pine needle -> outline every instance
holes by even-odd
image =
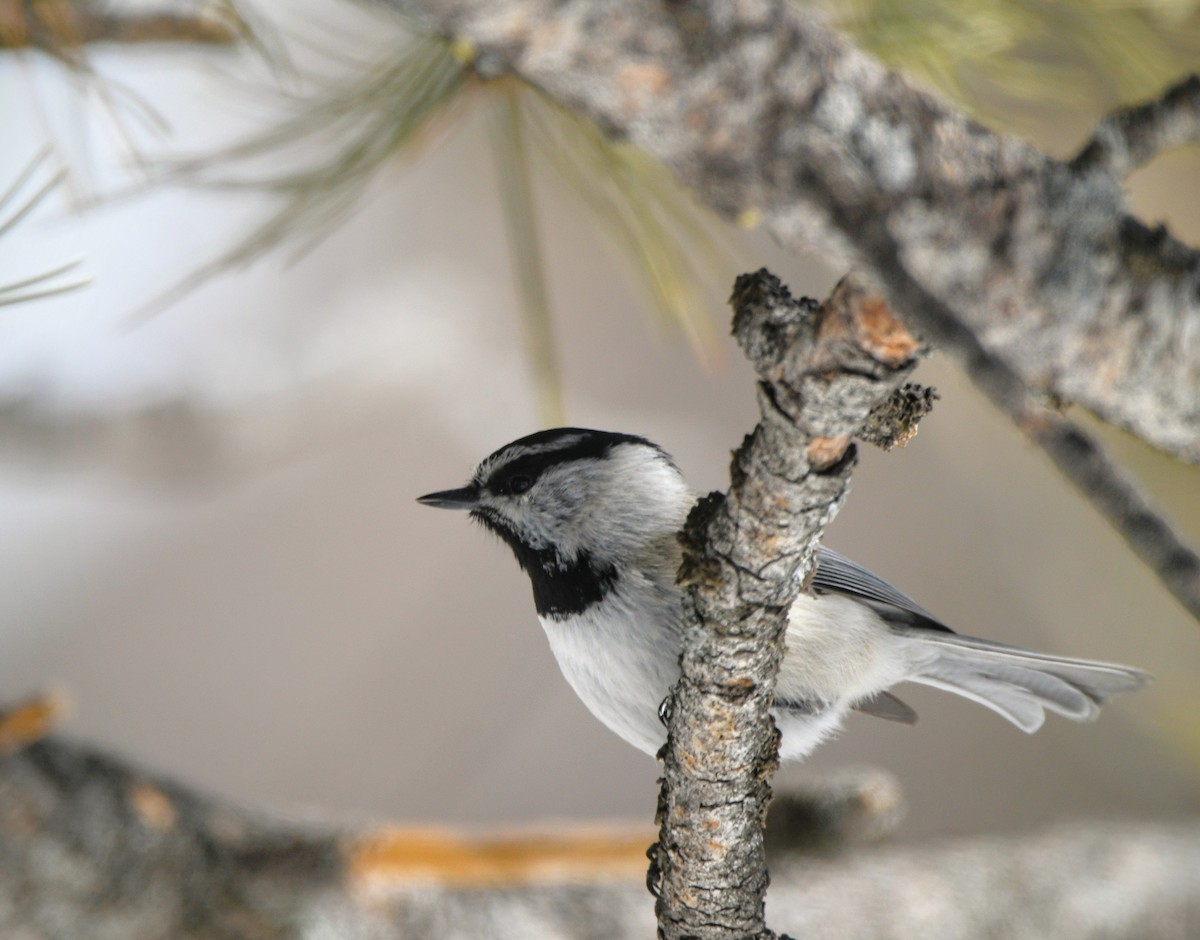
[[[522,97],[536,151],[551,165],[569,192],[581,200],[610,243],[624,254],[648,296],[650,310],[664,323],[681,331],[703,363],[711,361],[717,354],[714,313],[724,299],[725,287],[739,264],[729,236],[715,215],[695,202],[656,161],[634,146],[609,140],[595,125],[560,107],[532,88],[526,90]]]
[[[0,239],[8,236],[54,191],[60,187],[66,177],[66,169],[60,168],[30,193],[25,192],[39,172],[45,169],[52,156],[52,150],[47,146],[37,154],[0,196]],[[78,271],[83,260],[75,260],[31,276],[0,284],[0,307],[21,304],[77,290],[90,282],[88,278],[62,279],[67,275]]]
[[[278,197],[280,206],[233,247],[195,271],[140,311],[138,319],[154,314],[217,274],[242,266],[282,246],[291,245],[293,261],[325,239],[357,204],[368,187],[395,158],[414,155],[424,134],[464,85],[466,68],[450,53],[447,42],[435,37],[417,37],[398,49],[389,47],[376,63],[365,65],[312,98],[294,99],[294,115],[256,137],[217,153],[177,164],[167,172],[167,179],[216,190],[263,192]],[[327,150],[323,157],[291,171],[277,169],[297,152],[314,144]],[[236,173],[239,164],[270,163],[271,167],[255,176]]]
[[[822,8],[863,46],[894,67],[902,69],[958,100],[980,116],[1000,125],[1012,122],[1023,106],[1090,107],[1101,110],[1158,92],[1165,83],[1200,66],[1200,0],[905,0],[809,0],[805,5]]]
[[[564,423],[563,383],[555,347],[553,326],[531,180],[531,169],[525,141],[526,133],[520,100],[522,91],[513,82],[505,82],[499,90],[491,117],[492,144],[498,176],[500,197],[509,240],[509,249],[524,318],[527,353],[533,368],[541,421],[551,427]]]

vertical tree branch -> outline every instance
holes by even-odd
[[[735,336],[759,374],[760,423],[734,456],[728,495],[712,494],[695,506],[685,529],[680,583],[687,587],[681,680],[674,691],[659,810],[660,838],[652,854],[651,876],[659,889],[659,930],[663,938],[773,937],[764,922],[764,896],[767,884],[762,828],[779,739],[769,715],[789,611],[812,564],[812,550],[844,498],[856,454],[852,441],[875,408],[888,402],[917,361],[918,345],[881,300],[848,275],[824,304],[794,298],[765,270],[737,279],[732,298]]]

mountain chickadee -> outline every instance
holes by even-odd
[[[426,506],[464,510],[507,543],[531,580],[536,611],[565,678],[590,710],[616,734],[652,755],[666,740],[659,709],[679,675],[681,592],[674,582],[682,554],[676,538],[695,499],[672,458],[657,445],[634,435],[563,427],[535,433],[500,448],[481,463],[466,486],[419,497]],[[902,592],[847,558],[821,546],[808,593],[801,593],[791,610],[773,712],[782,736],[781,758],[800,759],[837,728],[850,709],[912,724],[916,713],[887,690],[905,680],[950,691],[988,707],[1028,733],[1041,727],[1045,708],[1075,720],[1092,720],[1108,697],[1143,686],[1150,676],[1128,667],[1041,654],[954,633]]]

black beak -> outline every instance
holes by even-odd
[[[478,489],[472,485],[456,489],[437,492],[418,497],[417,501],[421,504],[438,508],[458,510],[472,510],[478,506]]]

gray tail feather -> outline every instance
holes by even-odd
[[[927,665],[911,681],[953,692],[990,708],[1029,734],[1041,727],[1047,709],[1077,721],[1095,720],[1102,704],[1115,695],[1138,689],[1152,679],[1149,674],[1127,666],[1067,658],[1038,653],[961,635],[922,632],[919,639],[931,656]]]

